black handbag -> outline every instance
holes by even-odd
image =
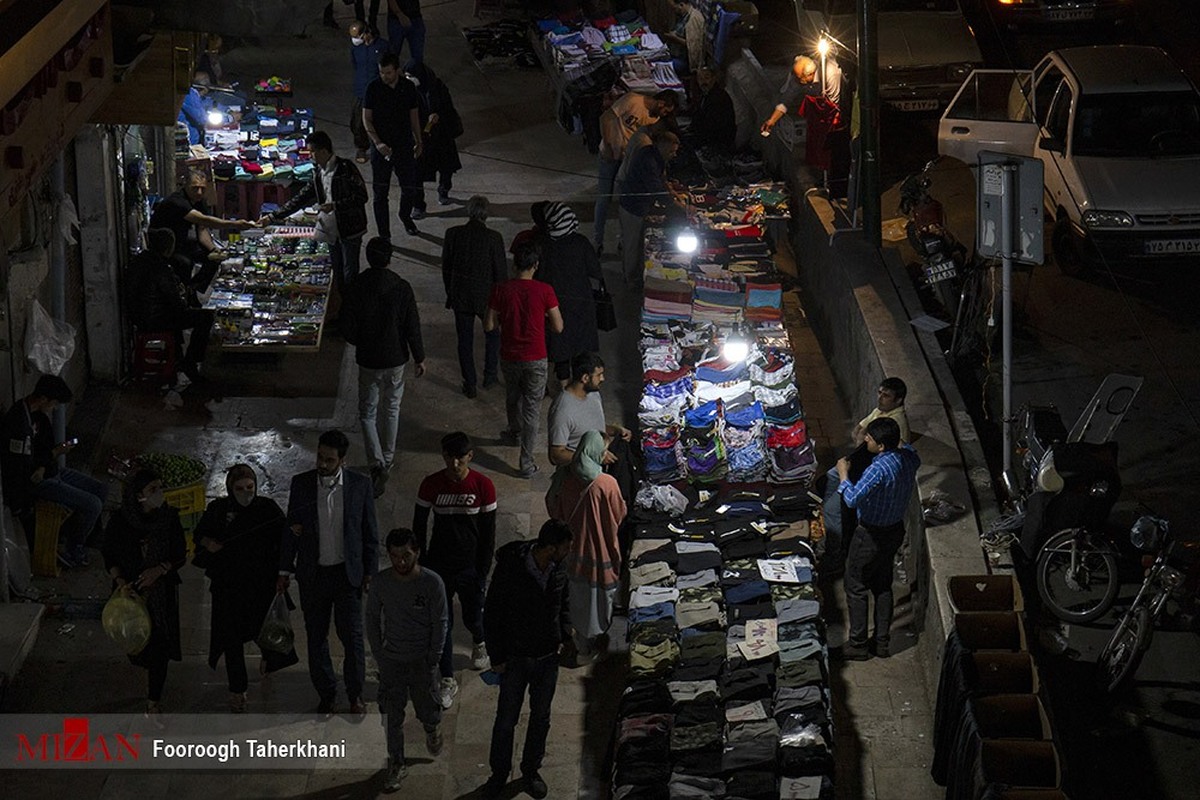
[[[592,290],[595,303],[597,328],[601,331],[609,332],[617,328],[617,322],[614,301],[607,289],[604,280],[600,279],[600,287]]]

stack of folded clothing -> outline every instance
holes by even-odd
[[[727,401],[751,392],[751,383],[746,362],[730,362],[721,357],[716,357],[697,363],[695,393],[697,401],[701,403],[717,400]]]
[[[777,321],[782,319],[782,286],[778,283],[760,283],[747,281],[747,288],[745,317],[748,322]]]
[[[693,320],[713,322],[724,325],[733,325],[741,322],[745,301],[745,296],[740,286],[734,282],[702,277],[698,277],[695,282],[692,315]]]
[[[643,322],[657,322],[675,319],[680,320],[691,320],[693,287],[689,282],[665,280],[651,277],[646,279],[644,289]]]
[[[686,469],[689,479],[700,482],[709,483],[720,481],[726,476],[728,469],[725,450],[720,434],[721,413],[719,400],[712,400],[684,412],[685,425],[681,438]]]
[[[730,470],[729,477],[731,481],[751,483],[763,480],[768,476],[768,462],[765,447],[765,414],[762,406],[750,393],[746,393],[725,403],[723,436]]]
[[[798,420],[788,425],[768,425],[766,441],[770,463],[770,479],[776,483],[788,483],[809,481],[815,472],[816,464],[813,442],[809,439],[804,421]]]

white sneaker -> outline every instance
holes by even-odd
[[[490,665],[490,660],[484,643],[480,643],[473,646],[471,665],[472,669],[476,671],[483,671],[489,669]]]
[[[459,685],[453,677],[441,678],[438,691],[438,699],[439,703],[444,710],[449,710],[453,704],[453,700],[459,692]]]

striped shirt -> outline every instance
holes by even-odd
[[[857,510],[859,521],[864,524],[879,527],[893,525],[902,521],[911,496],[920,462],[919,456],[911,446],[904,444],[898,448],[877,454],[856,483],[843,479],[837,489],[847,506]]]
[[[426,477],[419,487],[415,505],[413,527],[421,547],[421,562],[435,571],[445,580],[463,570],[474,568],[481,579],[486,575],[493,556],[497,502],[494,485],[488,477],[472,469],[462,481],[453,478],[443,469]],[[426,548],[428,520],[431,513],[434,517]]]

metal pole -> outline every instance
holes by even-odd
[[[1014,223],[1015,210],[1017,165],[1009,163],[1002,165],[1001,227],[1000,234],[1002,273],[1002,429],[1003,475],[1011,475],[1012,463],[1012,382],[1011,378],[1012,364],[1012,272],[1015,236]]]
[[[880,248],[882,219],[879,162],[878,80],[877,37],[877,18],[878,0],[859,0],[858,38],[860,110],[861,114],[861,138],[863,227],[868,244],[875,248]]]
[[[49,271],[51,295],[51,317],[57,321],[66,321],[66,244],[56,224],[51,230]],[[65,162],[61,152],[52,166],[50,175],[52,193],[60,209],[62,200],[65,196]],[[66,440],[65,428],[66,410],[60,404],[54,411],[52,421],[56,444]],[[65,455],[59,455],[58,460],[59,469],[65,467]]]

